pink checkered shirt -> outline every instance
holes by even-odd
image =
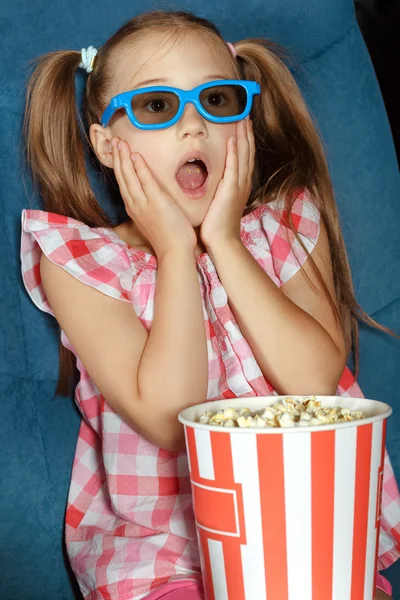
[[[152,444],[130,427],[109,407],[77,356],[80,377],[75,396],[82,418],[71,479],[66,517],[66,543],[70,561],[86,600],[105,599],[138,600],[168,581],[187,579],[200,580],[200,568],[193,513],[186,453],[171,453]],[[33,301],[42,310],[53,315],[41,284],[39,265],[41,253],[82,282],[120,301],[129,302],[148,331],[152,324],[157,271],[157,258],[129,246],[110,229],[90,227],[74,219],[38,210],[24,210],[22,214],[21,262],[24,284]],[[209,254],[197,256],[197,271],[202,294],[209,358],[209,379],[207,400],[277,394],[263,376],[250,348],[243,336],[228,305],[228,299]],[[307,256],[286,225],[287,217],[280,202],[259,207],[241,220],[242,242],[278,287],[284,284],[296,273]],[[379,569],[388,568],[400,555],[400,506],[398,489],[389,458],[386,454],[384,477],[379,560]],[[306,191],[295,202],[292,212],[294,224],[308,250],[312,251],[318,239],[320,215]],[[364,397],[350,371],[346,367],[337,390],[338,395]],[[75,351],[62,331],[62,344]]]

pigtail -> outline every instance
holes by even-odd
[[[295,81],[284,61],[287,57],[280,46],[268,40],[260,39],[247,39],[236,44],[238,69],[242,78],[260,82],[262,92],[260,96],[255,97],[251,114],[255,136],[258,143],[254,182],[256,194],[248,208],[248,213],[268,198],[269,201],[288,196],[288,192],[304,187],[311,189],[322,174],[325,180],[329,175],[323,148],[314,123]],[[317,207],[323,210],[324,201]],[[332,210],[336,209],[332,198]],[[292,204],[296,198],[291,197]]]
[[[81,59],[80,51],[57,51],[45,55],[36,59],[37,65],[30,78],[27,89],[24,125],[23,129],[26,143],[26,156],[34,181],[38,187],[44,203],[45,210],[74,218],[90,226],[111,226],[110,220],[98,204],[90,184],[86,170],[84,146],[82,133],[83,129],[77,109],[75,97],[75,74]]]
[[[386,333],[393,334],[391,330],[379,324],[370,317],[356,301],[353,286],[349,261],[341,228],[324,146],[316,123],[310,113],[294,78],[285,63],[290,58],[281,46],[265,39],[247,39],[234,44],[237,54],[236,61],[240,78],[260,82],[262,94],[255,98],[251,115],[257,148],[252,194],[245,211],[246,215],[261,204],[278,199],[283,199],[289,219],[289,226],[309,258],[343,332],[348,356],[352,354],[355,378],[359,371],[359,345],[358,324],[359,320]],[[331,297],[324,280],[313,259],[297,233],[291,217],[291,210],[298,194],[306,188],[310,193],[313,201],[319,210],[329,239],[336,298]]]
[[[111,226],[111,222],[99,205],[91,188],[86,171],[84,146],[82,134],[83,128],[78,115],[75,97],[75,74],[81,59],[80,51],[59,51],[47,54],[37,59],[37,65],[30,78],[27,89],[25,115],[23,131],[26,145],[26,158],[31,170],[33,180],[40,192],[46,211],[74,218],[90,226]],[[74,355],[62,345],[60,339],[59,376],[56,394],[69,395],[76,384],[76,360]]]

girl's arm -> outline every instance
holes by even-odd
[[[131,426],[156,445],[174,451],[184,450],[183,426],[177,420],[178,412],[188,406],[205,401],[207,395],[208,377],[207,346],[202,303],[194,253],[175,250],[159,260],[153,323],[149,333],[141,323],[130,303],[113,299],[80,282],[42,255],[40,271],[43,285],[49,303],[56,317],[90,376],[109,405]]]
[[[254,355],[265,377],[280,394],[307,395],[334,395],[346,362],[345,344],[340,327],[335,321],[334,314],[308,260],[303,267],[317,290],[313,289],[301,270],[279,289],[253,257],[240,240],[217,243],[208,249],[229,299],[229,303],[240,328]],[[335,298],[328,239],[322,223],[319,239],[313,253],[313,257],[331,293]]]

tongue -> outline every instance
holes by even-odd
[[[176,176],[179,183],[183,188],[195,190],[202,186],[207,178],[207,173],[203,163],[194,162],[190,163],[187,162],[180,168]]]

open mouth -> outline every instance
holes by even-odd
[[[190,159],[182,165],[177,171],[176,176],[177,181],[182,190],[187,194],[193,197],[198,197],[204,194],[208,177],[208,171],[204,162],[200,159]]]

